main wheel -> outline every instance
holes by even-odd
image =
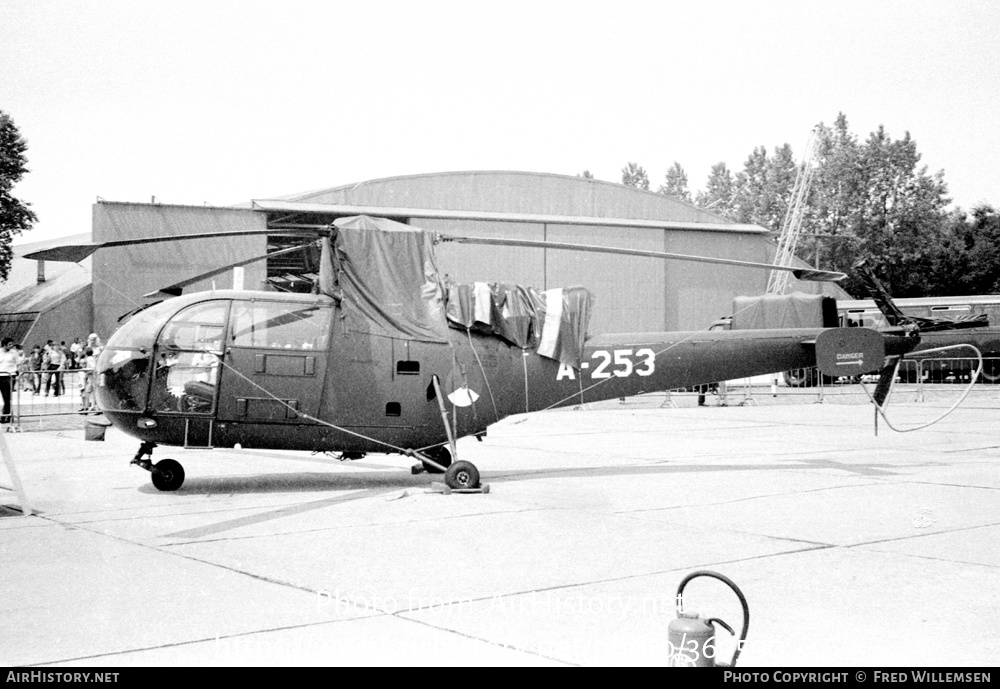
[[[424,452],[427,455],[446,470],[451,466],[453,460],[449,448],[442,446]],[[422,462],[424,468],[428,473],[437,474],[445,473],[444,471],[426,462]]]
[[[993,358],[989,359],[984,359],[983,364],[983,368],[981,376],[981,382],[988,384],[996,384],[1000,383],[1000,360]]]
[[[180,463],[171,459],[164,459],[154,465],[151,478],[154,486],[161,491],[174,491],[180,488],[184,481],[185,477],[184,469]]]
[[[786,371],[783,375],[786,385],[790,387],[813,387],[816,383],[816,371],[812,368],[806,368],[802,369],[797,369]]]
[[[453,489],[466,489],[479,487],[480,477],[478,470],[472,463],[465,461],[458,461],[450,466],[445,474],[445,482],[447,486]]]

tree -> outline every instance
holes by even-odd
[[[942,173],[929,174],[908,131],[901,140],[893,140],[881,126],[862,144],[849,130],[846,117],[840,112],[832,127],[819,124],[813,159],[813,178],[803,217],[802,236],[798,250],[800,257],[820,263],[823,268],[845,272],[850,276],[841,286],[854,296],[866,296],[865,286],[851,275],[852,268],[859,258],[866,258],[895,297],[935,295],[948,284],[960,284],[954,277],[950,283],[943,276],[950,270],[946,264],[964,253],[965,249],[944,253],[942,246],[962,247],[967,244],[970,230],[961,222],[950,222],[945,207],[949,201]],[[761,225],[777,232],[781,228],[799,170],[787,143],[768,155],[764,147],[755,148],[733,181],[729,204],[723,201],[728,181],[724,167],[714,168],[710,180],[712,194],[699,195],[700,206],[715,202],[733,220]],[[987,255],[979,263],[991,266]],[[810,234],[818,238],[808,242]]]
[[[939,249],[932,258],[932,269],[928,280],[935,296],[939,296],[1000,293],[1000,215],[992,206],[984,205],[975,208],[969,218],[965,212],[958,210],[949,215]]]
[[[14,186],[27,171],[25,153],[27,146],[10,117],[0,110],[0,280],[6,281],[8,275],[13,254],[11,246],[13,237],[30,228],[37,219],[29,204],[23,202],[14,197],[11,192]]]
[[[588,170],[584,170],[583,172],[578,174],[577,176],[586,179],[594,179],[594,175]]]
[[[724,162],[720,162],[712,166],[705,190],[697,193],[695,200],[697,206],[727,218],[735,218],[734,204],[736,192],[735,181],[733,175]]]
[[[947,233],[947,216],[944,210],[949,201],[942,171],[930,176],[925,166],[918,166],[921,157],[908,131],[902,139],[893,141],[881,125],[859,150],[860,180],[862,184],[861,207],[856,213],[856,248],[859,255],[867,257],[890,292],[899,297],[931,295],[927,280],[935,267],[935,258]],[[843,287],[854,294],[860,292],[860,285],[851,278]],[[834,269],[850,268],[840,265]]]
[[[672,167],[666,172],[664,184],[658,189],[658,193],[665,195],[674,197],[688,201],[691,201],[691,195],[688,189],[688,178],[686,173],[681,165],[675,161]]]
[[[799,171],[799,165],[794,159],[791,146],[786,143],[781,146],[775,148],[773,156],[767,160],[765,179],[765,192],[766,200],[761,209],[763,215],[762,224],[777,231],[782,229],[786,214]]]
[[[648,176],[643,167],[638,164],[630,161],[622,170],[622,184],[645,190],[649,190],[649,181]]]
[[[815,170],[805,212],[804,227],[811,233],[822,235],[822,241],[815,241],[813,261],[824,265],[850,267],[859,257],[855,236],[861,221],[866,191],[862,172],[861,149],[856,136],[849,131],[846,116],[840,112],[831,128],[821,123],[816,129]]]
[[[735,175],[735,192],[733,204],[735,213],[735,218],[738,222],[759,224],[767,226],[767,214],[766,209],[770,204],[767,195],[768,190],[767,177],[768,163],[766,149],[762,146],[754,149],[744,164],[744,169]],[[768,229],[777,230],[778,228],[771,227]]]

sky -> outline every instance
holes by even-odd
[[[942,170],[954,205],[967,209],[984,202],[1000,207],[1000,5],[996,0],[911,0],[616,2],[331,0],[236,1],[0,0],[0,108],[13,118],[27,144],[28,172],[13,192],[39,215],[35,227],[14,243],[31,242],[90,231],[92,204],[99,198],[116,201],[227,205],[391,176],[462,170],[515,170],[574,175],[589,169],[598,179],[619,182],[622,168],[631,160],[646,168],[654,191],[675,161],[686,170],[692,192],[704,188],[711,166],[721,161],[737,172],[755,147],[789,145],[800,156],[813,126],[845,114],[852,132],[862,141],[881,124],[894,140],[910,132],[930,174]]]

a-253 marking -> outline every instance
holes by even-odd
[[[640,376],[649,376],[655,371],[655,352],[647,347],[637,350],[628,349],[604,350],[596,350],[591,353],[591,360],[596,365],[590,375],[591,379],[608,379],[614,377],[627,377],[633,374]],[[575,379],[575,372],[573,368],[565,364],[560,364],[557,380],[561,380],[565,378]],[[591,362],[581,362],[581,369],[590,369]]]

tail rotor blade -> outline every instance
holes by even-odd
[[[877,385],[873,394],[873,399],[878,407],[883,408],[896,376],[901,357],[890,357],[889,362],[880,371]]]

